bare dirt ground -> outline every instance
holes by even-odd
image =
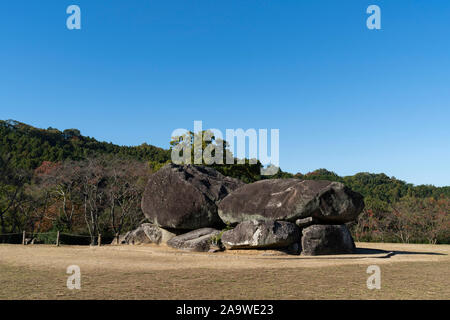
[[[450,245],[431,245],[368,243],[357,243],[358,253],[351,255],[308,257],[287,255],[274,251],[229,251],[217,253],[195,253],[178,251],[164,246],[104,246],[100,247],[29,245],[0,245],[0,299],[450,299]],[[66,270],[69,265],[78,265],[81,270],[81,290],[69,290],[66,285],[67,277]],[[378,265],[381,269],[381,290],[369,290],[365,282],[369,276],[366,272],[368,265]]]

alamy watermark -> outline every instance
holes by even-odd
[[[71,5],[66,8],[66,13],[71,15],[66,19],[66,25],[69,30],[81,30],[81,8],[77,5]],[[366,9],[366,13],[371,15],[366,19],[366,25],[369,30],[381,30],[381,8],[377,5],[371,5]]]
[[[381,270],[379,266],[375,265],[371,265],[367,267],[366,273],[371,274],[368,278],[366,283],[369,290],[377,289],[381,289]]]
[[[368,14],[372,14],[367,18],[366,25],[369,30],[380,30],[381,28],[381,10],[379,6],[375,5],[371,5],[367,8],[366,13]]]
[[[81,28],[81,10],[79,6],[77,5],[71,5],[67,7],[66,12],[66,13],[71,15],[66,19],[66,25],[69,30],[75,30],[73,29],[80,30]]]
[[[67,267],[66,273],[70,275],[67,280],[66,284],[68,289],[71,290],[75,289],[80,290],[81,288],[81,271],[79,266],[77,265],[71,265]]]
[[[225,137],[219,129],[213,129],[203,130],[202,121],[194,121],[194,132],[184,129],[177,129],[172,132],[172,139],[177,142],[172,149],[171,156],[172,162],[176,164],[205,164],[209,165],[214,164],[257,164],[258,160],[266,167],[261,167],[261,175],[275,175],[279,170],[279,129],[270,129],[270,157],[268,154],[268,129],[262,129],[257,130],[252,128],[245,131],[242,129],[226,129]]]

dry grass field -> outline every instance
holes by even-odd
[[[253,251],[232,251],[217,253],[194,253],[177,251],[163,246],[106,246],[100,247],[29,245],[0,245],[0,299],[450,299],[450,245],[420,245],[357,243],[359,254],[315,257],[290,256],[275,252]],[[67,277],[66,268],[70,265],[78,265],[81,270],[81,290],[69,290],[66,286]],[[369,265],[378,265],[381,269],[381,290],[369,290],[365,284],[369,275],[365,272]]]

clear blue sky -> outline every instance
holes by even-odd
[[[181,1],[125,0],[118,1],[82,0],[5,0],[0,3],[0,119],[15,119],[38,127],[77,128],[85,135],[123,145],[137,145],[145,142],[167,148],[172,131],[177,128],[193,129],[193,120],[202,120],[205,128],[270,128],[280,129],[280,165],[284,171],[305,173],[318,168],[326,168],[344,176],[363,171],[388,174],[415,184],[450,185],[450,3],[446,0],[413,1],[409,0],[382,1],[264,0],[185,0]],[[382,12],[382,30],[372,32],[366,28],[366,8],[371,4],[380,5]],[[69,31],[66,27],[66,8],[72,4],[80,5],[82,12],[82,30]]]

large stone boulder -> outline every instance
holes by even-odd
[[[355,245],[352,237],[348,229],[345,225],[312,225],[302,230],[302,238],[301,242],[302,246],[302,255],[312,256],[319,255],[350,254],[355,252]]]
[[[294,222],[298,219],[313,217],[320,223],[328,223],[341,224],[355,220],[364,208],[363,196],[353,191],[341,183],[321,180],[279,179],[269,179],[241,186],[221,201],[219,205],[219,216],[225,223],[234,224],[249,220],[281,220]]]
[[[171,239],[167,242],[167,245],[174,248],[179,249],[190,251],[205,252],[210,250],[213,242],[213,238],[219,235],[220,231],[216,229],[212,228],[202,228],[175,237]]]
[[[183,165],[169,164],[150,176],[142,200],[141,207],[146,217],[153,223],[162,227],[178,229],[184,229],[191,230],[206,227],[212,227],[224,225],[217,213],[217,204],[232,191],[240,186],[244,183],[234,178],[227,177],[210,167],[191,165]]]
[[[284,221],[262,221],[253,220],[249,221],[245,221],[237,225],[234,229],[227,231],[222,234],[221,241],[225,248],[230,249],[275,248],[284,248],[290,246],[291,244],[300,242],[300,229],[295,224]]]
[[[173,232],[159,227],[148,223],[144,223],[136,229],[132,231],[130,231],[123,235],[119,236],[119,244],[148,244],[152,243],[157,244],[165,243],[177,235],[177,232]],[[117,239],[114,239],[110,244],[117,244]]]

